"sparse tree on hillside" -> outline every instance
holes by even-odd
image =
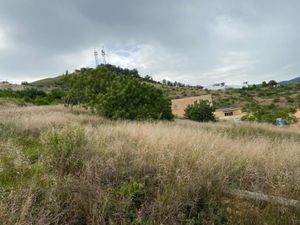
[[[289,123],[294,123],[298,120],[294,117],[293,113],[294,114],[296,110],[293,108],[281,108],[277,107],[273,104],[269,105],[260,105],[256,103],[252,102],[243,107],[243,111],[250,113],[242,118],[242,120],[247,121],[265,122],[268,123],[275,123],[278,118],[280,118],[286,122]]]
[[[263,81],[262,83],[262,87],[266,87],[267,85],[266,81]]]
[[[277,82],[275,80],[271,80],[268,82],[268,86],[273,87],[277,85]]]
[[[185,117],[188,119],[200,122],[203,122],[216,121],[216,119],[214,115],[214,107],[210,105],[208,101],[202,101],[198,102],[194,102],[194,104],[193,105],[189,105],[185,110]]]

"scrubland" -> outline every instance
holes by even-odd
[[[42,224],[202,224],[300,224],[300,209],[270,203],[238,198],[224,194],[224,190],[245,190],[293,199],[300,200],[300,128],[278,128],[271,125],[248,123],[198,123],[181,120],[173,122],[145,122],[109,121],[78,108],[65,108],[61,106],[33,106],[21,107],[10,105],[0,105],[0,224]]]

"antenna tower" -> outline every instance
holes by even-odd
[[[97,68],[99,64],[98,53],[95,49],[94,51],[95,63],[95,64]]]
[[[106,58],[105,55],[106,57],[106,52],[104,51],[104,47],[102,47],[101,53],[103,61],[104,64],[108,64],[106,62]]]

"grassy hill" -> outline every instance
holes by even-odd
[[[226,190],[245,190],[293,199],[300,199],[299,160],[300,133],[298,128],[289,128],[279,129],[270,125],[221,123],[214,124],[206,123],[201,124],[188,121],[180,121],[160,123],[136,122],[111,122],[76,108],[70,109],[59,106],[43,106],[21,107],[0,107],[0,222],[5,224],[166,224],[292,224],[300,219],[299,209],[270,203],[237,198],[226,194]]]
[[[59,76],[52,78],[48,78],[40,80],[35,81],[29,84],[31,85],[31,86],[43,89],[48,89],[60,87],[62,83],[62,77],[64,76]]]
[[[151,85],[153,85],[163,90],[166,94],[168,96],[172,99],[201,95],[208,93],[208,91],[199,89],[198,88],[180,87],[176,87],[165,85],[159,84],[161,83],[157,83],[147,82]],[[31,86],[39,88],[46,90],[54,88],[59,88],[62,84],[62,76],[52,78],[48,78],[40,80],[30,83]]]
[[[168,85],[163,85],[162,83],[154,81],[146,80],[145,79],[141,77],[140,79],[142,79],[149,84],[154,86],[164,91],[165,94],[172,99],[194,96],[203,95],[209,92],[210,91],[200,89],[195,87],[176,87]],[[44,79],[35,81],[31,83],[30,82],[30,86],[35,87],[41,89],[45,91],[48,91],[55,88],[59,88],[63,85],[63,81],[62,80],[63,76],[56,76],[58,77]]]
[[[254,87],[238,89],[229,89],[225,91],[212,91],[213,98],[217,106],[231,105],[235,105],[242,106],[249,102],[256,101],[258,104],[263,105],[274,104],[280,107],[300,107],[300,84],[291,84],[287,85],[281,85],[277,87]]]
[[[300,77],[298,77],[290,80],[279,82],[281,85],[285,85],[290,84],[300,83]]]
[[[139,76],[138,79],[142,79],[151,85],[153,85],[162,90],[169,98],[174,99],[193,96],[203,95],[208,94],[212,94],[214,102],[216,107],[237,106],[245,106],[247,103],[255,101],[259,104],[265,105],[270,104],[274,104],[279,107],[300,107],[300,83],[293,83],[284,85],[280,85],[275,87],[269,86],[252,86],[248,88],[229,88],[225,90],[210,90],[202,89],[195,87],[187,87],[189,86],[178,87],[165,84],[151,80],[147,80]],[[33,82],[30,85],[46,91],[53,89],[63,87],[62,75],[54,78],[49,78]],[[109,65],[114,71],[119,69]],[[136,75],[138,71],[133,70],[134,75]],[[130,74],[133,71],[128,70]]]

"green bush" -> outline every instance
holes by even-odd
[[[288,96],[285,98],[288,103],[294,103],[294,99]]]
[[[45,148],[44,150],[43,157],[50,170],[57,173],[61,176],[78,173],[81,169],[84,155],[87,155],[86,144],[86,140],[84,134],[80,128],[67,127],[60,131],[52,130],[47,132],[42,135],[42,143]]]
[[[47,99],[39,97],[37,98],[33,101],[35,105],[49,105],[50,104]]]
[[[214,114],[214,107],[211,106],[208,101],[201,101],[199,102],[194,102],[194,104],[193,105],[189,105],[185,110],[185,117],[188,119],[200,122],[203,122],[216,121]]]
[[[0,90],[0,98],[10,98],[15,99],[25,104],[25,103],[29,103],[37,105],[47,105],[55,103],[61,103],[62,101],[63,95],[63,91],[54,89],[48,95],[46,92],[30,87],[20,91],[18,90],[13,90],[9,89],[5,90]]]
[[[297,120],[293,114],[294,112],[295,114],[295,109],[291,108],[283,108],[277,107],[273,104],[269,105],[259,105],[256,103],[248,103],[242,110],[249,113],[249,115],[243,116],[241,119],[244,121],[253,121],[260,122],[275,123],[278,118],[282,118],[285,122],[289,123],[293,123],[297,122]]]
[[[161,90],[151,85],[147,84],[138,78],[135,71],[131,74],[129,70],[123,69],[116,70],[107,65],[98,67],[97,69],[83,69],[77,73],[65,76],[68,91],[65,99],[67,104],[73,105],[80,104],[105,117],[110,119],[149,120],[172,120],[173,116],[171,110],[171,101],[164,96]]]

